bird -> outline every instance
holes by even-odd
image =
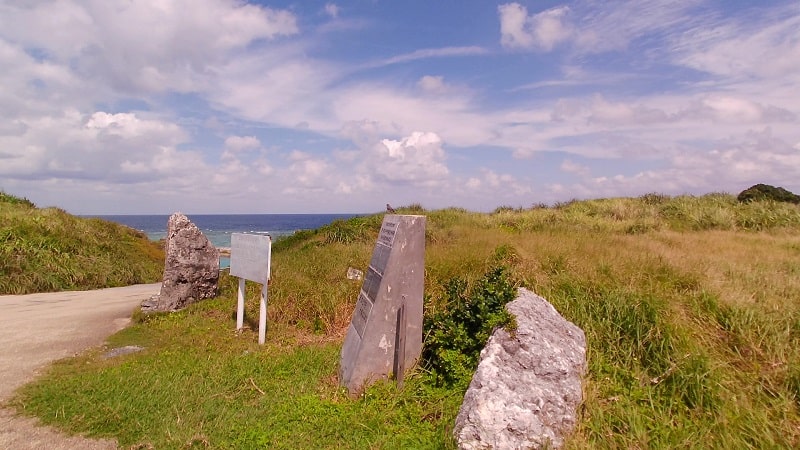
[[[387,203],[386,206],[386,211],[391,214],[394,214],[396,212],[394,208],[392,208],[390,204]]]

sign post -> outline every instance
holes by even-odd
[[[264,344],[266,335],[267,323],[266,319],[267,313],[268,286],[271,273],[271,237],[267,235],[261,235],[237,233],[232,233],[231,240],[230,274],[239,278],[237,298],[237,331],[243,328],[245,292],[245,279],[262,284],[260,299],[259,344]]]

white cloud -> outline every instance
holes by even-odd
[[[498,12],[500,17],[501,43],[504,47],[515,49],[534,49],[546,51],[551,51],[556,45],[569,39],[573,33],[572,28],[566,20],[566,16],[571,12],[569,7],[564,6],[551,9],[529,16],[527,8],[517,3],[511,3],[498,6]]]
[[[332,90],[328,87],[342,74],[340,69],[327,63],[306,58],[302,54],[302,48],[288,46],[280,51],[254,54],[241,57],[218,69],[226,76],[217,78],[215,87],[207,93],[209,99],[217,107],[249,120],[295,128],[301,123],[316,132],[335,132],[341,124],[329,112],[338,90]]]
[[[415,95],[410,92],[379,85],[365,83],[334,93],[335,97],[332,112],[340,123],[356,123],[367,120],[380,130],[381,135],[406,135],[419,129],[435,129],[437,134],[447,141],[449,145],[464,146],[485,144],[491,141],[496,135],[497,118],[490,113],[480,112],[472,101],[470,94],[461,90],[444,96]]]
[[[325,7],[324,8],[326,14],[335,19],[338,18],[339,13],[340,9],[336,4],[332,3],[326,3]]]
[[[777,122],[794,122],[797,118],[796,114],[782,108],[771,105],[764,105],[742,97],[725,94],[714,93],[702,97],[695,102],[685,111],[680,114],[688,119],[703,118],[715,122],[720,122],[738,124],[761,124]]]
[[[161,139],[161,145],[175,145],[186,140],[185,133],[175,124],[154,120],[141,119],[134,113],[123,113],[111,114],[100,111],[92,114],[86,122],[85,128],[96,132],[95,136],[115,136],[130,140],[142,137],[152,140]]]
[[[759,12],[755,12],[740,20],[725,20],[702,24],[674,37],[672,44],[673,59],[677,63],[705,72],[740,80],[750,77],[765,78],[781,77],[789,85],[796,85],[800,79],[800,38],[797,32],[800,27],[800,8],[795,4],[790,4],[772,11],[765,16]]]
[[[224,141],[225,149],[236,153],[245,151],[258,149],[261,148],[261,142],[254,136],[230,136]]]
[[[664,111],[642,105],[633,105],[629,103],[621,102],[609,102],[602,96],[598,95],[593,98],[591,108],[588,119],[589,122],[610,125],[628,125],[643,124],[660,123],[669,121],[670,119]]]
[[[440,93],[446,91],[448,87],[447,87],[442,76],[436,76],[426,75],[418,80],[417,85],[420,88],[424,91],[434,93]]]
[[[464,47],[456,47],[428,48],[416,50],[412,52],[392,57],[379,62],[368,65],[367,67],[383,66],[408,62],[422,59],[447,57],[470,56],[485,54],[489,52],[484,48],[476,46],[468,46]]]
[[[263,159],[258,159],[255,163],[254,167],[259,174],[267,176],[273,174],[275,170],[267,161]]]
[[[576,50],[582,53],[600,53],[627,50],[633,42],[646,37],[656,37],[663,34],[670,35],[679,35],[689,28],[708,19],[709,15],[706,11],[694,11],[698,6],[702,6],[705,0],[639,0],[635,1],[607,3],[579,2],[581,19],[575,22],[575,29],[579,31],[574,36]],[[658,52],[653,57],[662,57]]]
[[[585,177],[590,175],[591,171],[589,167],[576,163],[569,159],[565,159],[561,164],[560,169],[565,172],[579,175]]]
[[[480,176],[471,177],[463,184],[469,191],[469,200],[475,200],[479,199],[486,203],[496,206],[503,204],[518,202],[520,199],[527,198],[533,191],[529,184],[521,181],[516,177],[508,173],[501,174],[484,167],[479,170]]]
[[[292,181],[287,188],[287,192],[295,192],[299,190],[303,190],[320,191],[327,187],[331,182],[328,175],[332,175],[331,166],[325,159],[313,157],[311,154],[296,150],[288,156],[291,163],[288,169],[289,174]]]
[[[759,131],[748,131],[717,142],[707,151],[694,150],[675,153],[664,159],[663,167],[642,170],[632,175],[617,174],[592,177],[590,171],[573,171],[583,179],[579,182],[568,186],[560,185],[550,187],[554,195],[569,192],[577,198],[591,198],[638,195],[655,191],[673,195],[689,193],[728,192],[736,193],[757,182],[788,186],[795,185],[800,165],[800,149],[794,148],[788,143],[774,136],[770,127]],[[566,166],[566,160],[561,169]]]
[[[187,140],[187,134],[175,124],[155,119],[143,119],[132,113],[111,114],[101,111],[85,116],[74,110],[67,110],[60,114],[23,120],[27,131],[15,136],[0,136],[0,148],[5,149],[4,164],[0,165],[0,174],[11,178],[34,179],[65,176],[92,179],[127,180],[126,174],[144,173],[144,166],[156,171],[161,170],[155,163],[165,151]],[[181,157],[189,156],[190,152],[180,152]]]
[[[442,141],[436,133],[415,131],[401,140],[385,139],[375,146],[369,163],[373,172],[378,179],[391,183],[431,185],[439,184],[450,173],[445,163],[446,156],[442,146]]]
[[[319,192],[348,199],[384,196],[402,183],[410,201],[444,195],[467,202],[472,198],[455,193],[465,188],[486,193],[482,203],[517,203],[512,196],[534,185],[523,173],[539,170],[539,162],[549,160],[548,175],[582,179],[574,194],[619,193],[655,182],[674,190],[705,186],[703,177],[737,179],[778,174],[784,180],[798,177],[794,156],[800,143],[800,97],[799,10],[796,5],[747,7],[733,15],[701,0],[647,0],[611,3],[580,0],[533,14],[516,2],[497,8],[504,48],[554,53],[548,55],[492,54],[484,47],[439,39],[417,49],[372,40],[342,60],[339,41],[377,24],[372,17],[347,28],[329,26],[342,23],[339,5],[313,6],[305,22],[301,6],[282,11],[234,0],[137,1],[120,4],[98,0],[0,2],[0,152],[0,183],[35,181],[52,189],[82,188],[120,194],[114,183],[147,183],[162,196],[191,190],[188,186],[209,185],[217,192],[294,192],[285,204],[329,204]],[[536,67],[540,59],[561,66],[561,77],[543,81]],[[298,23],[310,24],[324,22],[301,33]],[[504,169],[510,153],[521,160]],[[204,140],[225,139],[220,149]],[[542,152],[559,152],[556,158],[541,158]],[[771,138],[755,138],[769,127]],[[269,153],[260,142],[269,139]]]
[[[72,66],[81,77],[112,86],[118,91],[137,92],[195,91],[205,87],[213,75],[211,68],[229,59],[234,51],[239,50],[252,43],[298,33],[295,15],[289,12],[228,0],[179,0],[168,2],[145,1],[120,3],[97,0],[82,2],[63,0],[40,2],[33,6],[5,5],[0,8],[0,34],[26,48],[41,49],[47,59]]]
[[[703,27],[704,14],[693,11],[705,0],[639,0],[624,2],[604,2],[578,1],[568,6],[561,6],[529,15],[526,7],[514,2],[498,6],[501,32],[501,45],[512,49],[550,51],[562,44],[570,44],[572,50],[580,54],[590,54],[625,50],[635,41],[648,36],[656,36],[661,34],[678,35],[694,26]]]

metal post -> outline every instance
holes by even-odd
[[[260,308],[259,331],[259,344],[264,344],[265,342],[266,331],[267,323],[267,283],[264,283],[262,286],[260,302]]]
[[[238,290],[237,299],[237,330],[241,330],[243,328],[244,308],[245,300],[244,302],[245,288],[245,278],[239,278]]]
[[[405,369],[405,352],[406,330],[405,304],[402,304],[397,312],[395,351],[394,371],[395,378],[398,388],[403,388]]]
[[[268,291],[268,287],[271,276],[271,236],[269,236],[269,243],[267,247],[267,270],[266,268],[267,277],[262,286],[260,304],[259,335],[259,344],[264,344],[267,330],[267,313]]]

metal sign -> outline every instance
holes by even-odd
[[[262,284],[260,303],[259,334],[259,344],[264,344],[266,333],[267,304],[268,294],[267,290],[270,277],[271,253],[271,237],[267,235],[262,235],[234,233],[231,237],[230,275],[239,277],[239,281],[237,297],[237,330],[243,329],[245,283],[246,279]]]
[[[242,278],[259,283],[265,283],[270,277],[271,238],[267,235],[232,233],[231,239],[230,274]]]

